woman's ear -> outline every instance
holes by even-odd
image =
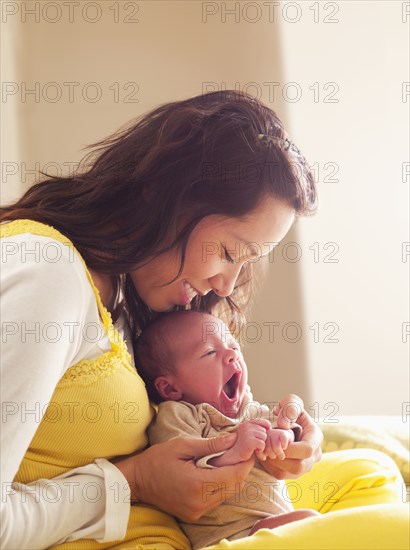
[[[154,384],[157,391],[161,397],[165,400],[179,401],[182,397],[182,392],[173,381],[172,378],[168,378],[166,375],[162,375],[157,377]]]

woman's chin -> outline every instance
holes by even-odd
[[[168,304],[153,304],[151,305],[146,302],[144,302],[149,308],[150,310],[155,312],[156,313],[167,313],[168,311],[172,311],[175,307],[174,303],[170,305]]]

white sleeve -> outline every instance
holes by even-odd
[[[52,239],[29,234],[1,239],[0,269],[1,273],[1,400],[2,404],[1,437],[1,548],[46,548],[54,544],[84,538],[92,538],[101,542],[121,539],[125,535],[130,510],[128,485],[123,475],[114,465],[103,459],[98,459],[93,463],[69,472],[52,480],[42,480],[26,485],[12,483],[15,476],[59,380],[67,369],[85,356],[90,346],[82,337],[81,328],[88,322],[98,320],[98,309],[93,291],[80,258],[71,249]],[[84,490],[90,483],[99,488],[99,499],[84,497]]]

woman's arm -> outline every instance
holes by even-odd
[[[61,543],[86,538],[94,538],[101,542],[124,538],[129,515],[129,490],[127,482],[119,470],[106,460],[98,458],[95,463],[71,470],[65,474],[52,479],[42,479],[30,484],[13,484],[2,481],[1,526],[1,541],[0,546],[3,550],[20,548],[38,550]],[[87,489],[91,486],[94,492],[98,489],[101,497],[98,501],[87,499]],[[112,521],[108,525],[107,516],[111,516]]]
[[[11,485],[50,400],[57,383],[67,368],[78,361],[86,351],[87,341],[72,337],[75,332],[68,329],[77,325],[77,334],[81,334],[81,327],[88,322],[98,322],[98,312],[94,295],[82,265],[68,248],[51,239],[30,235],[1,239],[1,316],[2,324],[1,383],[2,419],[1,442],[1,548],[45,548],[60,542],[86,537],[104,541],[120,539],[124,536],[129,514],[129,488],[121,472],[106,460],[100,460],[50,480],[42,480],[26,485],[21,484]],[[102,495],[100,501],[92,502],[84,498],[83,488],[90,482],[99,486]],[[50,250],[55,251],[56,245],[62,254],[58,262],[47,261]],[[61,329],[59,341],[52,341],[55,332],[45,330],[48,323]],[[115,493],[109,488],[114,484],[119,490]]]
[[[236,492],[241,491],[241,486],[254,464],[253,459],[231,466],[209,469],[195,466],[196,460],[203,456],[221,452],[230,448],[236,439],[235,433],[219,437],[199,439],[178,437],[169,441],[151,446],[143,452],[115,463],[128,481],[131,488],[132,501],[152,504],[186,522],[195,522],[203,515],[217,507]]]

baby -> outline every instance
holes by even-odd
[[[295,395],[281,401],[288,404],[277,414],[290,429],[278,429],[271,410],[266,406],[253,401],[248,384],[247,368],[238,344],[222,321],[214,316],[190,310],[167,313],[155,320],[141,335],[136,346],[136,359],[139,372],[145,382],[151,399],[158,404],[158,413],[148,429],[150,444],[159,443],[178,436],[213,437],[225,432],[237,431],[237,440],[229,450],[204,457],[196,462],[197,467],[210,468],[234,464],[248,460],[254,453],[258,460],[248,476],[241,491],[231,496],[212,512],[203,516],[194,524],[181,522],[181,527],[190,540],[194,550],[217,543],[222,539],[235,540],[250,535],[263,528],[271,528],[319,514],[309,509],[293,510],[284,481],[278,481],[263,468],[266,457],[284,459],[284,451],[290,443],[300,438],[302,428],[293,422],[303,408],[303,402]],[[203,498],[210,494],[214,488],[204,487]]]

